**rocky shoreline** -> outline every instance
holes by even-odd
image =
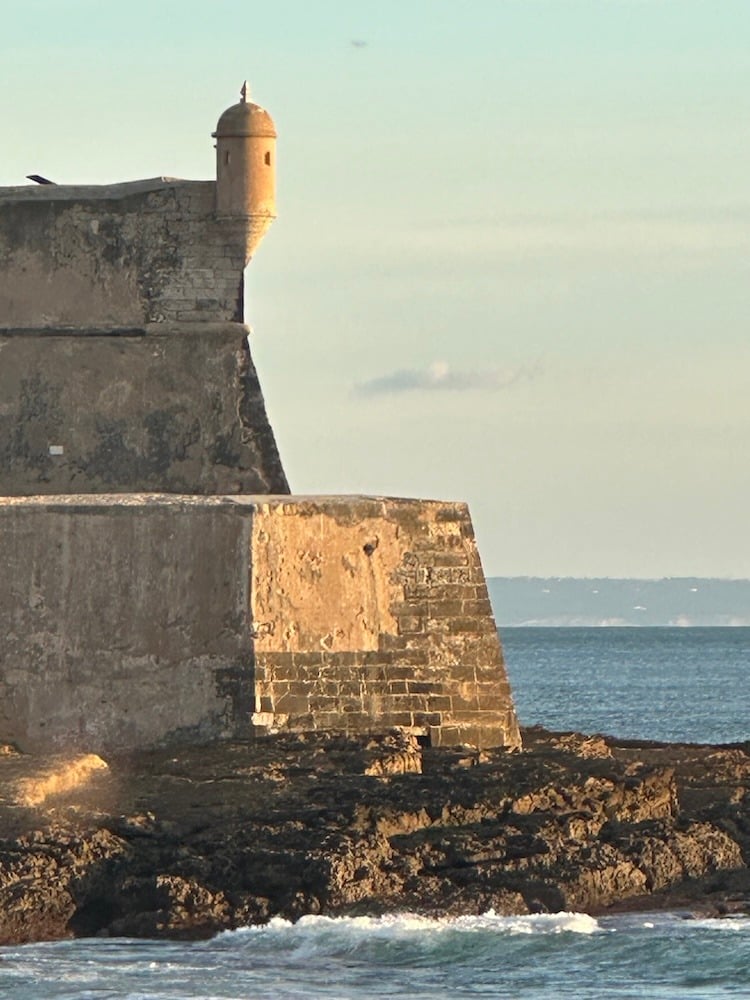
[[[95,935],[196,938],[277,916],[375,914],[407,910],[436,915],[494,911],[507,914],[568,910],[598,914],[615,910],[673,908],[703,914],[750,913],[750,743],[720,746],[639,742],[525,729],[523,752],[421,747],[415,738],[396,732],[380,737],[346,737],[320,733],[262,737],[255,742],[182,747],[111,757],[32,757],[5,747],[0,760],[0,945]]]

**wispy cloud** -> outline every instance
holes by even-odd
[[[354,386],[355,395],[369,397],[427,391],[467,392],[472,391],[496,391],[508,388],[520,382],[532,379],[542,370],[539,362],[532,365],[505,369],[494,368],[483,371],[454,370],[445,361],[435,361],[424,369],[402,369],[366,380]]]

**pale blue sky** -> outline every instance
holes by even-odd
[[[487,572],[493,574],[750,576],[747,522],[750,503],[750,343],[747,333],[750,268],[750,3],[746,0],[324,0],[109,1],[103,0],[5,0],[0,45],[3,149],[0,184],[17,184],[36,171],[62,182],[105,182],[166,174],[196,178],[213,176],[212,128],[246,76],[279,128],[279,218],[248,270],[248,320],[254,327],[253,351],[288,474],[296,492],[360,492],[468,499]]]

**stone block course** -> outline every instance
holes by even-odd
[[[465,505],[363,498],[320,498],[305,505],[279,504],[269,522],[260,511],[255,521],[256,553],[265,547],[275,586],[253,585],[254,617],[273,620],[294,618],[293,630],[266,632],[256,638],[254,654],[269,689],[282,677],[277,658],[292,647],[298,670],[305,655],[298,646],[326,646],[320,671],[338,687],[334,694],[340,714],[335,727],[356,733],[387,725],[406,725],[425,735],[445,725],[450,732],[442,740],[478,737],[498,744],[518,745],[518,733],[497,636],[472,531],[462,531],[469,519]],[[310,554],[294,561],[288,553],[300,550],[294,542],[305,523],[304,534],[322,540],[313,556],[315,574],[309,574]],[[479,687],[487,683],[498,724],[491,737],[485,699],[480,703]],[[277,703],[277,728],[300,728],[300,719]],[[330,726],[333,711],[321,703],[313,714],[317,725]],[[482,615],[466,614],[466,601],[475,602]],[[354,622],[367,622],[368,607],[373,620],[352,630]],[[378,537],[378,546],[368,549],[372,537]],[[424,618],[434,607],[440,616]],[[267,714],[264,724],[275,728]],[[461,696],[468,687],[472,697]],[[309,680],[311,692],[319,690]],[[349,644],[359,646],[353,654]]]

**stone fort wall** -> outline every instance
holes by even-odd
[[[102,187],[48,186],[0,189],[0,738],[25,748],[124,749],[177,741],[249,738],[258,731],[321,729],[368,732],[403,726],[437,743],[519,746],[519,732],[468,511],[463,504],[361,497],[291,498],[242,323],[243,269],[274,217],[275,128],[266,111],[248,102],[244,99],[221,115],[217,129],[217,182],[158,179]]]
[[[500,648],[467,509],[463,504],[370,498],[100,496],[0,498],[0,640],[0,738],[29,750],[49,746],[102,751],[174,741],[251,737],[256,731],[328,729],[367,733],[401,725],[436,742],[518,746],[520,741]]]
[[[289,492],[247,340],[247,329],[240,324],[161,324],[128,331],[0,331],[0,493],[8,495],[158,491],[191,494]]]
[[[399,725],[430,737],[432,744],[465,742],[483,745],[521,744],[497,631],[466,504],[364,497],[294,498],[257,504],[252,529],[252,591],[256,708],[256,721],[271,728],[368,730]]]
[[[215,217],[216,183],[157,180],[101,187],[32,186],[0,189],[0,492],[6,495],[161,491],[191,494],[289,492],[250,352],[247,327],[242,325],[242,293],[246,243],[244,223]]]
[[[157,179],[104,186],[26,186],[0,189],[0,327],[81,329],[141,327],[148,323],[243,322],[243,273],[246,262],[245,223],[216,218],[216,182]]]

